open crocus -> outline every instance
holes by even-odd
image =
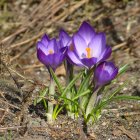
[[[65,57],[64,51],[61,50],[58,43],[55,38],[50,40],[46,34],[42,37],[41,42],[40,40],[37,44],[37,56],[40,61],[48,68],[50,67],[55,71],[57,67],[61,64]]]
[[[103,86],[107,84],[115,78],[118,73],[118,68],[113,64],[115,63],[109,62],[103,61],[105,62],[100,63],[96,68],[94,74],[95,86],[96,88],[99,87]]]
[[[111,47],[110,47],[106,45],[106,41],[105,34],[103,33],[95,33],[94,29],[86,22],[83,22],[78,31],[73,37],[73,44],[72,48],[73,48],[71,53],[69,53],[69,55],[71,59],[72,62],[77,65],[82,65],[90,69],[91,68],[96,64],[96,63],[101,62],[107,59],[110,55],[112,51],[111,52]]]

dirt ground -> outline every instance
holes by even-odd
[[[67,115],[61,114],[54,125],[48,124],[46,120],[45,111],[42,104],[40,103],[34,106],[33,101],[39,95],[39,91],[48,85],[49,77],[46,68],[37,60],[36,53],[36,43],[45,32],[51,37],[56,36],[57,38],[59,30],[63,27],[67,32],[71,34],[75,32],[83,21],[89,21],[96,31],[105,32],[107,36],[107,44],[111,45],[113,51],[111,59],[119,67],[125,64],[129,64],[129,68],[126,73],[122,76],[116,84],[121,85],[124,81],[128,80],[129,84],[118,94],[122,95],[123,94],[135,96],[140,96],[140,17],[140,0],[99,0],[95,1],[91,0],[29,0],[0,0],[0,140],[140,140],[140,101],[119,101],[111,103],[108,107],[103,110],[102,115],[99,121],[92,125],[85,126],[80,118],[77,120],[73,120],[67,117]],[[57,75],[63,83],[65,77],[64,67],[62,66],[57,69]]]

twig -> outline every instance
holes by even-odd
[[[20,91],[21,92],[22,92],[20,86],[16,80],[11,73],[9,69],[6,65],[1,59],[0,62],[6,69],[12,78],[15,83],[15,84]]]
[[[30,42],[29,46],[25,47],[21,52],[10,60],[10,62],[12,62],[20,57],[26,52],[27,52],[34,43],[35,42]]]
[[[15,126],[11,127],[4,127],[2,128],[1,126],[0,131],[11,130],[18,130],[20,128],[25,128],[27,126]]]
[[[43,67],[45,65],[41,64],[36,65],[28,66],[27,66],[23,68],[25,70],[37,68]]]
[[[135,136],[137,135],[125,129],[124,126],[119,126],[118,129],[119,129],[126,135],[131,139],[134,140],[138,140],[137,136]]]
[[[14,105],[2,100],[1,98],[0,101],[8,105],[13,108],[15,108],[19,110],[20,110],[20,108]]]
[[[115,51],[128,44],[126,43],[128,42],[124,42],[122,43],[117,45],[112,48],[113,51]]]
[[[11,45],[10,49],[17,48],[15,47],[21,46],[36,40],[37,39],[41,36],[43,35],[43,33],[39,33],[41,34],[37,35],[34,37],[30,39],[28,39],[19,43]]]
[[[21,33],[25,31],[26,30],[25,26],[24,28],[22,28],[18,30],[12,34],[2,40],[1,43],[3,44],[12,38]]]
[[[8,113],[14,116],[16,115],[11,112],[10,113],[8,108],[6,109],[4,109],[0,108],[0,111],[3,111],[4,112],[3,115],[0,120],[0,125],[2,123],[5,117]]]

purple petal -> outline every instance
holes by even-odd
[[[115,78],[118,73],[118,69],[117,66],[111,76],[112,81],[114,78],[115,80]]]
[[[48,63],[48,67],[49,66],[55,71],[57,67],[61,64],[64,59],[65,58],[63,54],[59,53],[56,53],[48,55],[46,57],[46,62]]]
[[[89,26],[91,25],[86,22],[83,22],[78,31],[78,33],[86,42],[86,44],[90,44],[89,43],[94,36],[95,34],[94,28],[93,30],[92,26]]]
[[[45,34],[44,34],[41,40],[41,41],[44,46],[48,46],[49,41],[50,41],[49,37]]]
[[[78,57],[73,51],[68,51],[67,53],[69,62],[72,64],[74,64],[78,66],[85,66],[83,64]]]
[[[48,65],[48,61],[46,60],[46,56],[47,56],[44,52],[43,50],[39,49],[37,51],[37,57],[40,61],[41,62],[45,65],[47,66]]]
[[[110,46],[106,46],[106,48],[99,58],[98,57],[98,62],[104,61],[109,58],[112,52],[112,50]]]
[[[115,67],[114,63],[110,62],[103,62],[99,64],[95,70],[95,75],[94,73],[95,77],[96,86],[101,86],[105,85],[115,78],[118,72],[118,68],[116,67]]]
[[[39,41],[37,43],[37,51],[40,50],[46,55],[48,55],[48,51],[47,46],[43,46],[45,45],[41,43],[43,42]]]
[[[96,64],[97,60],[97,58],[84,58],[80,60],[82,61],[82,63],[87,67],[90,69],[91,68]]]
[[[37,56],[41,63],[42,62],[46,67],[50,67],[55,71],[57,67],[61,64],[65,57],[66,56],[61,53],[57,53],[46,55],[45,56],[44,52],[41,52],[43,51],[39,49],[37,52]]]
[[[96,86],[99,85],[101,86],[104,85],[110,81],[110,76],[108,72],[103,69],[105,65],[106,64],[102,63],[100,65],[99,64],[95,70],[95,76]]]
[[[103,67],[102,71],[107,71],[111,76],[114,72],[114,71],[116,68],[113,62],[106,62],[106,61],[102,63]]]
[[[73,42],[76,52],[80,59],[81,58],[82,58],[83,55],[85,55],[86,51],[87,44],[86,43],[84,40],[85,39],[81,39],[83,38],[79,35],[77,34],[75,34],[73,38]]]
[[[48,44],[48,52],[53,51],[53,53],[57,53],[59,50],[58,45],[55,38],[51,40],[50,41]]]
[[[71,38],[68,34],[68,33],[63,30],[61,30],[59,34],[59,38],[61,47],[66,47],[70,41],[71,39]]]
[[[106,45],[106,41],[105,34],[104,33],[100,33],[96,35],[92,38],[92,39],[89,45],[90,49],[91,47],[92,52],[92,56],[98,58],[99,58],[102,53],[103,53]]]

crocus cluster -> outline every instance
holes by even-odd
[[[60,31],[58,40],[54,38],[52,39],[51,39],[45,34],[42,38],[37,44],[37,56],[40,61],[48,68],[52,68],[55,71],[58,66],[66,59],[67,61],[73,65],[78,65],[76,66],[84,67],[89,70],[93,68],[95,68],[94,75],[94,80],[95,84],[97,87],[106,85],[107,84],[116,77],[116,76],[118,72],[118,68],[111,62],[106,61],[109,57],[111,54],[111,47],[106,44],[106,38],[104,33],[99,33],[95,32],[91,25],[87,22],[83,22],[78,31],[72,36],[70,36],[63,30]]]
[[[55,89],[54,80],[60,92],[60,96],[59,99],[64,99],[64,105],[66,108],[68,115],[73,118],[73,114],[80,114],[78,107],[73,103],[79,104],[80,108],[85,113],[87,118],[92,113],[95,106],[101,99],[100,93],[102,89],[111,82],[115,78],[118,73],[118,69],[113,62],[106,61],[110,56],[112,51],[110,46],[106,45],[106,38],[104,33],[96,33],[89,23],[83,22],[78,31],[71,36],[66,32],[63,29],[60,31],[58,39],[55,38],[51,39],[45,34],[42,38],[37,44],[37,56],[40,61],[46,66],[50,74],[50,78],[49,95],[52,99],[55,94]],[[58,81],[55,75],[55,70],[61,65],[63,61],[65,62],[66,76],[66,87],[62,87]],[[56,115],[63,107],[54,106],[52,102],[48,101],[47,104],[48,109],[47,110],[47,117],[49,122],[52,122]],[[75,75],[73,71],[73,66],[75,65],[81,67],[85,70],[82,74]],[[75,81],[81,77],[82,77],[81,82],[79,87],[76,87]]]

